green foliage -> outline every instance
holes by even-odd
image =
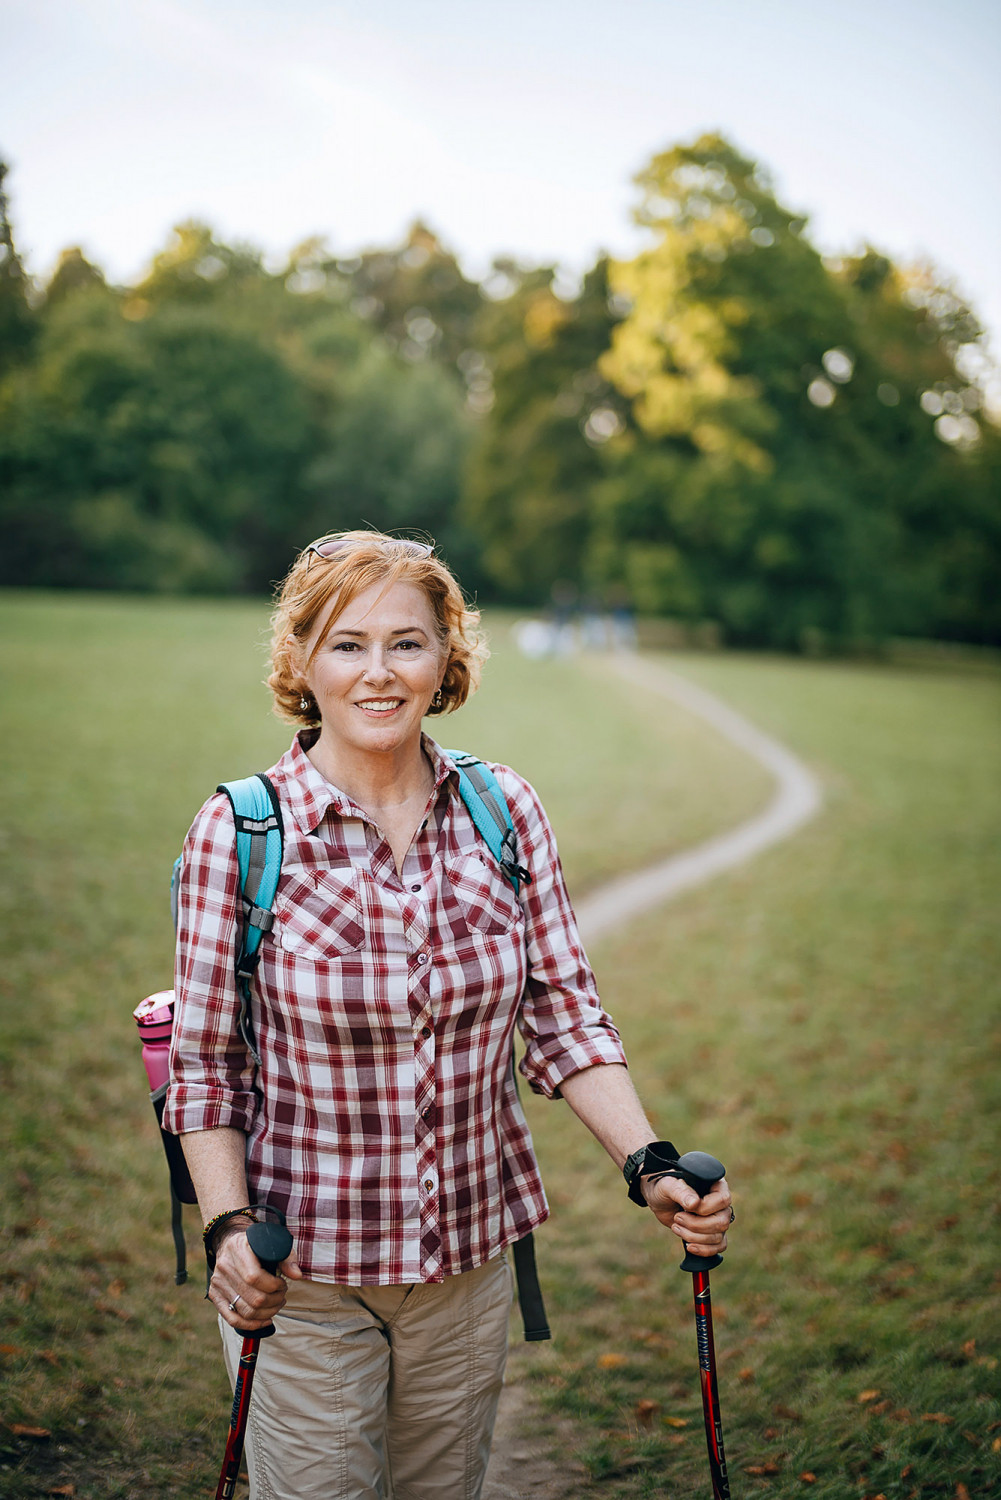
[[[27,300],[28,280],[15,246],[4,183],[8,172],[7,164],[0,160],[0,378],[24,357],[30,345],[33,331],[33,321]]]
[[[777,201],[763,169],[719,136],[659,153],[637,179],[647,247],[627,264],[599,259],[574,294],[552,270],[499,258],[481,287],[464,275],[456,257],[419,221],[398,245],[339,257],[318,237],[298,245],[278,271],[253,246],[224,244],[203,222],[179,224],[136,286],[112,289],[77,248],[65,252],[45,291],[32,296],[14,245],[0,179],[0,582],[218,593],[265,590],[312,534],[365,524],[431,532],[471,592],[523,606],[633,603],[642,613],[671,616],[731,641],[815,653],[876,650],[893,634],[1001,642],[1001,432],[981,411],[987,359],[975,314],[929,267],[900,268],[872,249],[839,261],[819,256],[800,217]]]
[[[608,305],[607,268],[603,260],[585,279],[577,299],[556,297],[551,269],[525,272],[508,262],[502,268],[510,287],[509,296],[485,305],[478,324],[478,344],[492,377],[493,404],[489,421],[483,422],[470,461],[464,513],[481,543],[488,570],[507,598],[532,602],[545,598],[555,580],[584,581],[589,541],[589,496],[601,472],[597,455],[584,433],[597,414],[618,425],[621,405],[597,368],[615,318]]]
[[[805,648],[870,645],[891,633],[968,632],[973,616],[992,629],[992,593],[980,567],[966,571],[966,610],[959,607],[952,578],[989,531],[992,575],[997,567],[996,499],[985,506],[983,474],[997,434],[971,417],[981,398],[960,367],[981,330],[958,298],[916,273],[906,277],[873,252],[830,268],[804,237],[804,222],[776,202],[760,169],[716,136],[659,155],[641,175],[638,220],[656,236],[650,248],[612,271],[612,285],[629,308],[599,366],[631,404],[639,431],[609,442],[607,479],[595,489],[596,525],[604,558],[627,579],[646,609],[719,618],[733,640]],[[955,414],[935,431],[928,413]]]

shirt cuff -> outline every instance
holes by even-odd
[[[618,1036],[604,1033],[579,1038],[568,1045],[565,1038],[554,1039],[553,1056],[547,1057],[545,1046],[537,1043],[530,1047],[519,1066],[532,1091],[551,1099],[561,1098],[560,1084],[567,1078],[592,1066],[614,1064],[627,1065],[625,1053]]]
[[[257,1110],[257,1098],[251,1093],[219,1093],[211,1090],[172,1083],[167,1092],[162,1123],[162,1128],[169,1133],[176,1134],[225,1128],[237,1129],[246,1134],[250,1132]]]

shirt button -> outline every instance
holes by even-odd
[[[411,891],[415,893],[419,892],[422,888],[421,884],[418,883],[411,886]]]
[[[432,1030],[430,1026],[425,1025],[421,1031],[421,1035],[426,1038],[432,1036]]]
[[[419,953],[417,957],[417,961],[419,964],[423,964],[427,962],[427,955],[423,953]]]
[[[433,1190],[434,1184],[431,1179],[426,1179],[423,1184],[425,1191],[429,1193]]]

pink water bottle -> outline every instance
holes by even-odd
[[[197,1200],[179,1137],[161,1129],[169,1078],[169,1057],[175,998],[173,990],[164,990],[145,998],[133,1011],[142,1043],[142,1056],[150,1087],[151,1097],[170,1171],[177,1216],[180,1203],[194,1204]],[[182,1236],[178,1248],[178,1285],[184,1278]],[[175,1217],[175,1244],[180,1236],[179,1217]]]
[[[174,1006],[174,991],[170,989],[155,993],[143,1000],[133,1012],[142,1043],[142,1056],[154,1102],[158,1093],[166,1088],[168,1081],[168,1065]]]

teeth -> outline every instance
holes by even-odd
[[[389,701],[381,700],[364,700],[358,705],[369,710],[379,712],[389,712],[400,706],[402,700],[393,700]]]

